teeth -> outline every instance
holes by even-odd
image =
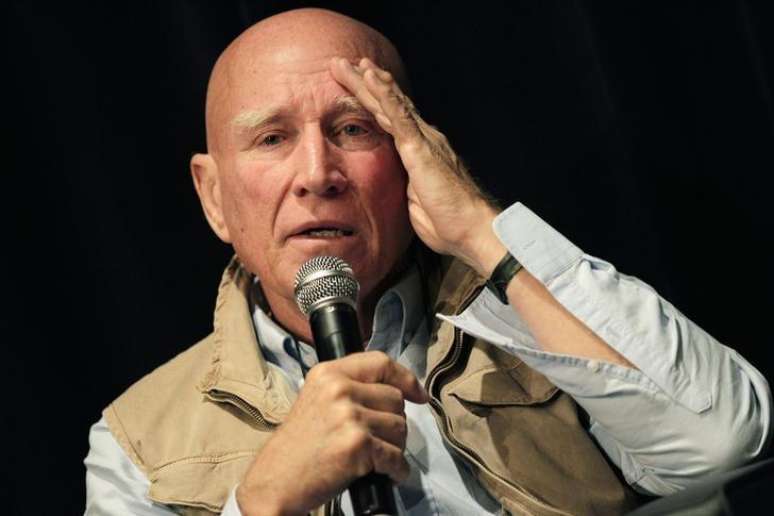
[[[335,229],[323,229],[319,230],[312,230],[308,231],[309,235],[317,237],[336,237],[345,236],[352,233],[341,230]]]

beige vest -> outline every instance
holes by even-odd
[[[257,451],[286,416],[296,396],[285,380],[268,366],[259,352],[247,294],[253,279],[234,259],[224,272],[217,299],[212,334],[140,380],[106,408],[103,414],[116,440],[150,480],[149,499],[174,506],[184,514],[208,514],[220,512],[232,488],[241,480]],[[573,400],[520,360],[487,343],[465,335],[451,325],[434,318],[427,358],[427,387],[433,398],[431,405],[442,435],[470,462],[479,481],[511,513],[543,516],[569,514],[620,514],[637,504],[633,491],[621,481],[582,426]],[[482,280],[456,260],[442,274],[438,266],[428,280],[433,312],[459,313],[481,288]],[[330,505],[316,509],[315,514],[329,513]]]

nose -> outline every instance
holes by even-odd
[[[296,159],[294,164],[296,169],[293,187],[293,193],[298,196],[312,194],[325,197],[335,197],[346,190],[348,183],[347,177],[342,173],[337,154],[330,146],[321,128],[310,124],[303,133],[300,143],[295,149]]]

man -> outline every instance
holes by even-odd
[[[767,382],[749,363],[702,331],[646,285],[585,254],[519,203],[500,213],[477,188],[441,133],[423,122],[404,93],[407,78],[396,50],[383,36],[356,21],[326,10],[304,9],[273,16],[244,31],[221,55],[211,75],[206,108],[208,151],[190,160],[194,183],[210,226],[237,254],[222,278],[212,335],[138,382],[105,410],[103,419],[92,428],[87,477],[87,513],[167,513],[299,514],[341,506],[350,512],[348,496],[339,496],[352,480],[374,470],[391,476],[402,514],[466,514],[511,512],[517,514],[621,513],[637,503],[636,491],[656,495],[670,494],[716,471],[733,468],[763,453],[770,439],[771,399]],[[302,262],[321,254],[337,255],[351,264],[361,286],[359,309],[366,352],[318,365],[308,323],[295,305],[292,280]],[[484,289],[484,277],[498,280]]]

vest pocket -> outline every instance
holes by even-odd
[[[521,362],[511,368],[504,370],[496,366],[492,366],[462,377],[452,382],[446,389],[448,394],[468,404],[491,407],[515,405],[531,405],[545,402],[549,400],[558,392],[558,388],[554,385],[544,376]]]
[[[158,467],[151,472],[149,496],[152,500],[163,504],[181,506],[190,512],[191,508],[202,509],[216,513],[220,512],[233,487],[239,483],[255,456],[255,450],[219,454],[186,458]]]
[[[464,374],[442,388],[442,398],[448,419],[449,433],[453,442],[474,459],[474,473],[485,489],[503,505],[503,510],[514,514],[534,516],[568,516],[572,514],[562,509],[550,492],[562,484],[563,476],[551,470],[556,461],[553,450],[543,450],[540,443],[544,430],[554,421],[555,401],[561,392],[543,376],[520,361],[506,368],[496,364],[488,365],[476,372]],[[548,443],[554,443],[550,429]]]
[[[552,516],[576,514],[622,514],[627,506],[626,489],[613,472],[579,421],[575,402],[549,381],[546,377],[521,362],[506,368],[490,365],[451,381],[441,392],[450,438],[454,444],[474,460],[476,475],[488,491],[510,512],[535,516]]]

